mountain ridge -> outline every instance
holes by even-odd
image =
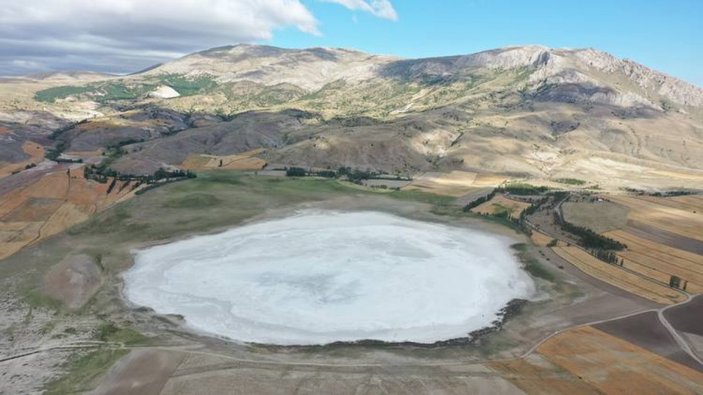
[[[698,180],[703,168],[703,89],[595,49],[553,49],[542,46],[507,47],[472,54],[409,60],[336,48],[291,49],[237,44],[197,52],[137,74],[61,86],[58,81],[31,81],[18,85],[0,84],[0,89],[8,89],[12,101],[0,102],[0,120],[7,128],[14,158],[20,157],[23,140],[47,139],[40,120],[29,133],[22,122],[48,112],[47,126],[69,119],[86,121],[52,136],[66,154],[96,163],[101,157],[80,157],[94,152],[119,151],[109,166],[122,173],[148,174],[162,168],[182,167],[191,155],[230,155],[260,149],[258,156],[270,164],[324,168],[349,167],[407,174],[461,170],[552,178],[583,178],[600,185],[624,183],[630,180],[671,184]],[[34,96],[18,101],[18,86]],[[668,174],[688,173],[681,180]]]
[[[337,48],[320,47],[300,49],[291,49],[257,45],[239,44],[238,45],[218,47],[193,53],[156,67],[148,72],[158,73],[184,71],[174,66],[198,56],[217,58],[215,54],[222,56],[223,52],[232,55],[239,55],[245,58],[262,58],[285,55],[290,56],[312,55],[326,61],[343,60],[337,56],[353,54],[358,57],[350,61],[369,61],[379,66],[395,62],[407,62],[415,64],[432,63],[439,65],[451,64],[455,68],[476,68],[485,67],[495,69],[506,68],[529,67],[545,68],[544,77],[559,77],[563,73],[574,68],[574,64],[563,64],[578,60],[599,71],[608,73],[621,72],[628,75],[643,89],[649,89],[658,84],[658,93],[679,104],[689,106],[703,106],[703,89],[693,84],[647,67],[628,59],[621,59],[607,52],[591,48],[551,48],[539,45],[511,46],[488,50],[470,54],[426,58],[406,59],[392,56],[368,54],[360,51]],[[206,70],[211,73],[218,74],[218,70]],[[189,71],[193,72],[192,63],[187,63],[191,67]]]

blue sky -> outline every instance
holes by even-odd
[[[196,51],[236,43],[259,43],[296,48],[322,46],[354,48],[368,52],[413,57],[464,54],[511,45],[540,44],[552,47],[592,47],[607,51],[619,57],[628,58],[701,86],[703,80],[703,0],[600,0],[574,1],[560,0],[216,0],[0,0],[0,75],[22,74],[53,70],[85,70],[128,73]]]
[[[355,48],[369,52],[397,55],[407,57],[423,57],[470,53],[509,45],[540,44],[552,47],[592,47],[607,51],[619,57],[630,59],[703,87],[703,0],[653,0],[567,1],[545,0],[530,1],[486,0],[446,0],[438,1],[416,0],[397,0],[392,3],[398,15],[395,21],[375,17],[369,13],[351,12],[334,4],[311,1],[303,1],[318,19],[322,36],[314,36],[287,29],[274,33],[274,38],[265,42],[278,46],[293,47],[326,46]]]

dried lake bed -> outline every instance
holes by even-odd
[[[242,226],[215,235],[201,236],[137,251],[134,266],[124,275],[125,295],[133,304],[150,307],[158,313],[182,315],[190,328],[238,341],[286,345],[306,345],[370,339],[392,342],[430,343],[465,336],[471,331],[490,326],[509,301],[516,298],[528,298],[536,291],[532,279],[525,273],[509,248],[510,240],[487,232],[407,219],[390,214],[368,211],[356,212],[312,211],[306,210],[289,217]]]

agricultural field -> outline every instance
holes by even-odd
[[[488,188],[496,187],[506,180],[506,177],[493,174],[468,172],[464,171],[452,171],[447,173],[429,172],[423,174],[415,178],[405,189],[416,189],[432,193],[458,197],[480,190],[484,190]]]
[[[589,326],[566,331],[548,340],[537,349],[538,353],[554,364],[580,378],[585,383],[593,388],[593,392],[611,393],[662,394],[696,394],[702,391],[703,373],[672,361],[626,341]]]
[[[693,293],[703,292],[703,256],[675,248],[640,237],[625,230],[617,230],[604,233],[604,235],[625,243],[629,248],[617,254],[624,259],[623,266],[646,276],[668,283],[672,276],[677,276],[687,283],[686,290]]]
[[[118,202],[126,200],[134,196],[135,191],[125,182],[117,182],[109,193],[110,183],[103,184],[86,180],[81,167],[75,167],[71,169],[62,169],[49,172],[22,188],[15,189],[3,195],[0,204],[0,258],[8,257],[23,248],[62,231],[89,218],[94,214],[103,210]]]
[[[543,247],[547,246],[551,241],[552,243],[553,238],[541,232],[534,230],[533,230],[531,235],[531,239],[534,244],[538,246]]]
[[[617,265],[610,267],[585,253],[580,253],[574,248],[558,248],[556,252],[579,268],[604,281],[642,296],[661,302],[662,295],[672,303],[680,298],[665,296],[660,287],[674,287],[694,294],[703,292],[703,243],[700,239],[703,226],[703,217],[699,211],[703,204],[703,195],[689,195],[669,197],[640,195],[636,196],[614,195],[587,196],[573,196],[561,206],[564,218],[572,224],[590,229],[627,246],[622,251],[616,251]],[[550,234],[576,245],[578,241],[559,229],[552,229]],[[547,245],[550,235],[533,234],[533,241],[539,245]],[[550,229],[549,218],[543,218],[540,223],[545,226],[544,230]],[[634,284],[646,284],[649,291],[645,291],[639,286],[632,288]]]
[[[585,273],[598,279],[634,294],[661,304],[671,304],[684,301],[687,298],[681,293],[672,289],[666,285],[655,282],[627,271],[620,267],[602,261],[580,248],[575,246],[565,246],[563,247],[552,247],[555,253]]]
[[[0,179],[18,172],[26,170],[40,163],[44,160],[45,151],[43,146],[29,141],[25,141],[22,146],[22,151],[30,157],[28,159],[21,162],[15,163],[0,162]],[[1,130],[0,135],[2,135]]]
[[[690,239],[703,243],[703,203],[703,195],[695,195],[676,197],[658,197],[624,196],[614,195],[609,197],[612,201],[628,207],[630,211],[628,215],[628,228],[633,228],[649,230],[653,233],[664,232],[674,237],[678,236],[682,240]]]
[[[512,218],[518,218],[522,212],[530,206],[530,203],[514,200],[507,197],[501,194],[496,194],[492,199],[472,209],[472,212],[483,215],[495,215],[506,216]]]
[[[625,226],[627,222],[628,212],[628,207],[607,201],[595,201],[595,202],[581,201],[569,201],[562,204],[562,209],[565,220],[575,225],[589,228],[597,233],[601,233],[612,230],[619,229]]]

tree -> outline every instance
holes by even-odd
[[[286,176],[291,177],[303,177],[307,175],[307,171],[305,169],[297,167],[291,167],[286,170]]]

